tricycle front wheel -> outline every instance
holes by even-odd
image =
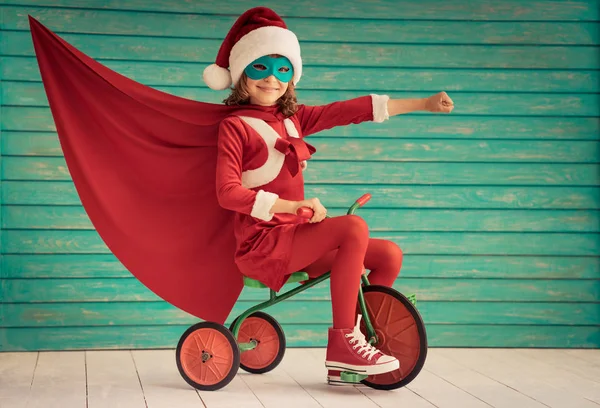
[[[190,327],[182,336],[179,341],[176,352],[176,361],[179,372],[186,382],[196,389],[207,391],[213,391],[224,387],[233,380],[239,368],[240,360],[240,351],[231,332],[222,325],[212,322],[200,322]]]

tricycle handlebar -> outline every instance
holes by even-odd
[[[367,193],[366,193],[357,200],[356,199],[356,203],[358,203],[360,207],[364,206],[371,198],[372,197],[371,194]]]
[[[303,218],[310,219],[313,217],[314,213],[314,212],[311,208],[307,207],[300,207],[295,214]]]
[[[354,213],[355,209],[363,206],[372,198],[371,194],[367,193],[356,200],[354,204],[350,207],[349,214]],[[306,219],[310,219],[314,216],[314,211],[308,207],[301,207],[296,210],[296,215]]]

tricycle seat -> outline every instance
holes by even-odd
[[[296,272],[291,274],[287,281],[286,280],[285,284],[300,282],[309,280],[309,275],[305,272]],[[267,288],[267,286],[257,280],[244,276],[243,278],[244,282],[244,286],[255,288]]]

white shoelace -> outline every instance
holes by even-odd
[[[357,352],[360,356],[363,352],[365,357],[371,362],[372,357],[380,351],[371,345],[367,342],[365,337],[360,330],[360,322],[362,317],[359,313],[357,320],[356,326],[354,328],[353,332],[344,336],[347,338],[351,338],[348,343],[353,344],[353,349],[359,348]]]

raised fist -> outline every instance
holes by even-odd
[[[453,110],[454,106],[453,102],[449,96],[445,92],[441,92],[427,98],[425,107],[426,111],[433,112],[449,113]]]

